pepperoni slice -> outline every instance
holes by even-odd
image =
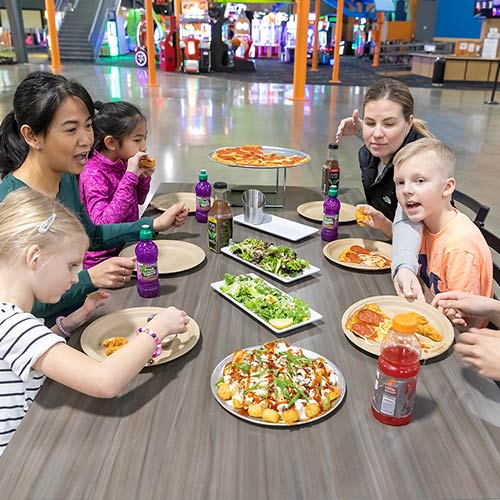
[[[359,254],[370,254],[370,251],[361,246],[357,245],[354,245],[350,247],[350,249],[351,251]]]
[[[358,253],[351,252],[347,252],[345,256],[346,260],[353,263],[362,263],[362,261]]]
[[[356,322],[358,323],[354,323],[350,329],[356,334],[360,336],[370,338],[375,333],[375,329],[372,325],[364,323],[360,323]]]
[[[380,314],[368,309],[362,309],[362,310],[358,312],[357,318],[362,322],[377,326],[384,321],[384,317]]]

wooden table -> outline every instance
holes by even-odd
[[[271,499],[488,498],[500,496],[500,468],[499,391],[495,384],[466,370],[452,350],[444,359],[424,365],[419,378],[414,419],[408,426],[397,428],[386,426],[373,419],[370,408],[377,359],[355,348],[342,334],[340,316],[350,304],[368,296],[394,293],[389,273],[358,273],[332,265],[322,255],[323,244],[318,235],[291,245],[322,270],[320,275],[281,288],[302,298],[324,315],[324,321],[284,336],[289,343],[321,353],[339,366],[347,381],[347,396],[340,408],[328,417],[313,424],[290,428],[271,428],[244,422],[222,409],[210,393],[209,381],[212,370],[222,358],[237,349],[273,340],[277,336],[208,287],[210,283],[221,279],[224,272],[243,273],[251,269],[232,259],[206,250],[206,227],[190,216],[186,225],[166,236],[196,243],[207,251],[207,261],[195,270],[162,279],[162,296],[153,300],[140,299],[134,286],[113,293],[107,312],[138,305],[174,305],[183,307],[199,323],[202,335],[197,347],[176,361],[142,371],[117,399],[101,400],[88,397],[49,381],[45,384],[0,461],[0,497],[22,499]],[[310,225],[294,211],[296,206],[305,201],[320,199],[320,194],[300,188],[289,188],[287,209],[272,212]],[[239,240],[249,235],[288,243],[235,224],[235,238]],[[340,237],[367,235],[366,231],[354,225],[341,226]],[[359,190],[340,191],[340,200],[351,203],[363,201]],[[192,185],[161,185],[159,192],[192,190]],[[70,342],[78,347],[77,337]]]

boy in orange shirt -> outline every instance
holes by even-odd
[[[455,188],[455,181],[453,174],[455,159],[454,154],[446,145],[435,139],[425,138],[410,143],[400,150],[394,158],[394,178],[398,201],[412,223],[422,221],[424,226],[419,256],[420,277],[434,295],[449,290],[458,290],[488,297],[492,296],[493,286],[491,253],[478,227],[465,215],[456,210],[451,204],[451,196]]]

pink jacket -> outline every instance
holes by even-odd
[[[108,224],[137,221],[139,217],[138,205],[143,204],[149,191],[151,181],[151,177],[139,177],[134,173],[126,171],[127,163],[120,160],[113,162],[97,151],[94,151],[79,179],[80,198],[91,220],[96,224]],[[83,267],[87,269],[110,257],[118,255],[122,247],[118,247],[106,250],[86,253],[84,258]]]

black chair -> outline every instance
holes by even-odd
[[[492,233],[484,227],[480,227],[481,232],[492,252],[493,262],[493,278],[497,285],[500,286],[500,264],[498,264],[500,257],[500,238]],[[494,261],[497,260],[497,262]]]
[[[452,197],[452,203],[455,207],[455,203],[459,203],[463,205],[473,212],[474,214],[473,222],[480,228],[484,227],[485,220],[490,210],[490,207],[483,204],[474,199],[468,195],[460,191],[454,190]]]

